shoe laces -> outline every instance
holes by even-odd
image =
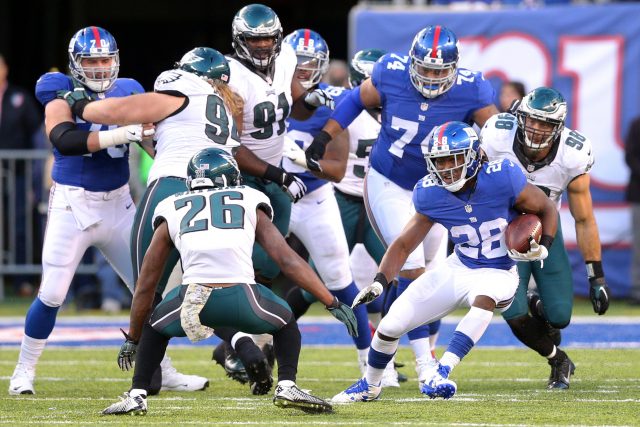
[[[444,379],[447,379],[451,370],[451,368],[450,367],[446,365],[438,364],[438,368],[437,371],[440,376]]]

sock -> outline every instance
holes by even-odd
[[[555,346],[552,340],[547,333],[548,329],[544,322],[527,314],[518,318],[506,320],[513,333],[523,344],[537,352],[542,356],[546,357],[554,351]]]
[[[420,359],[428,355],[430,359],[431,352],[431,348],[430,341],[428,337],[422,338],[414,340],[410,340],[410,344],[414,352],[416,359]]]
[[[148,397],[147,396],[147,394],[146,390],[142,389],[131,389],[129,392],[130,397],[141,396],[144,398]]]
[[[134,373],[132,383],[132,389],[142,389],[147,391],[149,396],[159,392],[158,384],[154,384],[154,388],[150,386],[155,372],[161,369],[160,364],[165,355],[166,348],[170,339],[157,331],[147,322],[143,325],[143,331],[137,349]]]
[[[366,306],[360,305],[353,310],[358,324],[357,331],[358,329],[358,337],[353,337],[353,341],[358,349],[365,349],[369,347],[371,342],[370,330],[369,330]],[[354,282],[351,282],[346,288],[330,292],[346,305],[351,305],[359,292]]]
[[[46,305],[37,297],[36,297],[28,310],[25,321],[25,335],[38,339],[44,339],[48,338],[52,331],[55,324],[57,313],[60,307],[51,307]]]
[[[545,357],[548,359],[553,359],[556,355],[558,353],[557,349],[558,350],[556,346],[554,344],[552,352],[547,356]]]
[[[238,342],[239,341],[244,338],[246,338],[249,340],[254,341],[251,339],[251,335],[247,334],[243,332],[236,332],[238,333],[234,334],[230,342],[231,346],[235,349],[234,350],[238,351],[238,349],[236,346]],[[246,339],[242,341],[246,342]]]
[[[44,349],[47,339],[38,339],[34,338],[24,335],[22,340],[18,363],[28,367],[34,369]]]
[[[397,350],[398,340],[386,341],[379,338],[378,334],[374,334],[368,356],[368,364],[365,377],[370,385],[380,385],[384,371],[388,363],[392,361]]]
[[[274,341],[274,349],[275,355],[278,365],[278,383],[289,380],[295,383],[301,345],[301,337],[299,329],[295,319],[293,319],[273,335]]]

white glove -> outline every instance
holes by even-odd
[[[284,139],[283,156],[288,158],[295,164],[307,170],[308,170],[305,152],[294,140],[286,136]]]
[[[306,194],[307,188],[304,182],[297,177],[291,174],[285,173],[283,179],[283,183],[282,188],[291,198],[294,204],[298,201]]]
[[[381,295],[384,289],[382,284],[377,281],[359,291],[359,292],[354,299],[351,308],[353,309],[362,304],[367,304],[373,301]]]
[[[143,138],[153,136],[156,130],[150,129],[143,130],[143,126],[140,124],[135,124],[116,128],[111,130],[101,131],[98,133],[98,137],[100,148],[103,149],[113,146],[134,142],[141,142]]]
[[[530,247],[529,251],[525,253],[521,253],[511,249],[507,251],[509,257],[516,261],[530,261],[528,262],[537,261],[542,261],[548,257],[548,251],[546,247],[537,243],[534,239],[530,239]]]
[[[331,109],[335,109],[335,102],[331,96],[325,91],[321,89],[316,89],[305,96],[304,102],[312,107],[316,108],[320,106],[325,106]]]

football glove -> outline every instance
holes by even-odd
[[[319,88],[305,95],[304,102],[312,108],[316,108],[322,106],[327,107],[331,109],[335,109],[335,102],[331,96],[327,92]]]
[[[284,141],[283,156],[288,158],[295,164],[307,170],[307,163],[305,153],[305,151],[290,138],[285,136]]]
[[[353,337],[358,337],[357,324],[357,320],[351,308],[347,305],[341,302],[334,295],[334,299],[331,305],[326,307],[329,312],[338,320],[346,325],[349,335]]]
[[[135,356],[137,348],[137,344],[127,333],[120,329],[125,337],[125,341],[122,345],[118,354],[118,365],[122,371],[127,371],[132,367],[135,360]]]
[[[388,286],[388,282],[385,277],[382,273],[378,273],[375,278],[373,283],[359,291],[359,292],[354,299],[351,308],[354,309],[358,306],[362,304],[368,304],[373,301],[381,295],[384,290],[384,288]]]
[[[307,168],[313,171],[322,171],[319,161],[323,157],[326,150],[326,145],[332,140],[331,136],[328,132],[324,131],[320,131],[314,138],[312,142],[306,150],[305,152]]]
[[[605,281],[604,276],[599,278],[589,278],[590,286],[590,297],[592,304],[594,312],[600,315],[605,314],[609,307],[610,291]]]
[[[93,100],[83,87],[75,87],[73,91],[65,90],[61,90],[56,92],[56,97],[59,99],[63,99],[67,102],[70,107],[73,114],[80,118],[84,120],[83,113],[84,109],[88,103],[92,102]]]
[[[530,261],[528,262],[537,261],[542,261],[548,257],[548,252],[547,248],[543,245],[538,244],[532,237],[530,240],[530,247],[529,251],[525,253],[521,253],[511,249],[507,251],[509,257],[516,261]]]
[[[294,204],[298,201],[306,194],[307,188],[304,182],[293,174],[290,174],[283,171],[283,177],[282,188],[292,200]]]

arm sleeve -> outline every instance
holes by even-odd
[[[365,108],[360,98],[360,87],[358,87],[350,92],[336,108],[330,118],[339,123],[342,129],[346,129],[359,115]]]

